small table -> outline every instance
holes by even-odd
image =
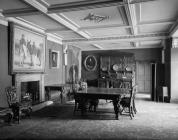
[[[48,97],[49,100],[50,98],[50,91],[53,90],[57,90],[61,92],[60,97],[62,103],[64,89],[65,85],[66,84],[54,84],[52,85],[46,85],[45,88],[46,93]]]
[[[114,108],[115,114],[115,118],[118,119],[119,119],[120,107],[120,102],[122,97],[129,92],[131,92],[131,89],[115,88],[88,88],[86,89],[81,91],[77,91],[76,93],[76,97],[77,95],[81,100],[81,115],[82,113],[82,116],[85,111],[85,104],[88,99],[103,99],[112,100]]]

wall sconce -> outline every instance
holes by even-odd
[[[67,57],[68,59],[68,55],[67,48],[68,50],[68,45],[66,44],[64,47],[63,53],[64,55],[64,65],[67,66],[67,62],[68,60]]]
[[[64,54],[64,65],[67,66],[67,62],[68,60],[67,59],[68,55],[67,54],[67,50]]]

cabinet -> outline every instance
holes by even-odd
[[[99,87],[114,88],[131,88],[132,86],[135,82],[135,61],[133,55],[125,56],[125,55],[123,56],[101,56],[100,59],[100,69],[99,74],[100,72],[100,78],[98,79],[98,83]]]

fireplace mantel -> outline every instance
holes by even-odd
[[[15,73],[14,78],[15,83],[14,83],[17,88],[18,99],[20,103],[21,99],[21,83],[23,82],[38,81],[39,81],[39,86],[40,98],[40,102],[44,101],[45,100],[44,87],[44,75],[42,74],[16,74]]]

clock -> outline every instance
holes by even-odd
[[[96,69],[97,65],[97,61],[95,57],[96,56],[90,55],[89,55],[85,58],[84,63],[84,65],[86,69],[86,70],[90,71],[94,71]]]

